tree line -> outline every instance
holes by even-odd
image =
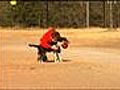
[[[13,6],[11,5],[9,1],[0,1],[0,26],[4,27],[8,26],[12,27],[16,26],[23,27],[45,27],[51,26],[62,27],[74,27],[72,28],[86,27],[86,2],[84,1],[61,1],[63,0],[57,1],[43,1],[37,0],[35,1],[17,1],[17,5]],[[110,7],[108,3],[104,1],[90,1],[89,14],[89,18],[90,26],[101,27],[109,27],[110,25]],[[120,2],[118,1],[117,3],[113,3],[112,6],[113,6],[112,10],[113,18],[112,16],[113,22],[113,26],[116,27],[120,27]]]

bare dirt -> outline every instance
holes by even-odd
[[[63,62],[59,63],[55,63],[50,60],[50,62],[43,64],[39,64],[36,59],[37,58],[36,49],[28,47],[27,44],[30,43],[38,43],[41,36],[47,30],[39,29],[34,28],[36,29],[29,29],[23,30],[25,29],[16,30],[6,29],[0,30],[0,89],[33,89],[107,89],[120,89],[120,35],[120,30],[116,31],[106,31],[107,29],[94,28],[86,29],[58,29],[59,32],[64,36],[68,37],[70,41],[70,45],[68,49],[62,51]]]

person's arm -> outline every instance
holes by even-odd
[[[55,45],[51,45],[48,43],[43,44],[48,48],[54,50],[58,50],[58,47]]]
[[[57,40],[60,42],[64,41],[69,42],[67,38],[65,37],[61,37]]]

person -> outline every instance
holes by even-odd
[[[51,27],[49,27],[47,32],[41,37],[43,38],[40,38],[40,44],[39,42],[40,48],[38,52],[38,61],[42,62],[46,62],[47,60],[46,52],[51,52],[52,51],[56,52],[60,52],[60,47],[55,46],[56,43],[57,45],[57,39],[61,37],[60,36],[59,32],[56,31],[55,28]]]

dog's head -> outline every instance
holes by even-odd
[[[69,43],[70,43],[66,37],[60,37],[59,39],[58,37],[57,43],[58,41],[58,45],[62,47],[63,49],[67,49],[69,45]]]

